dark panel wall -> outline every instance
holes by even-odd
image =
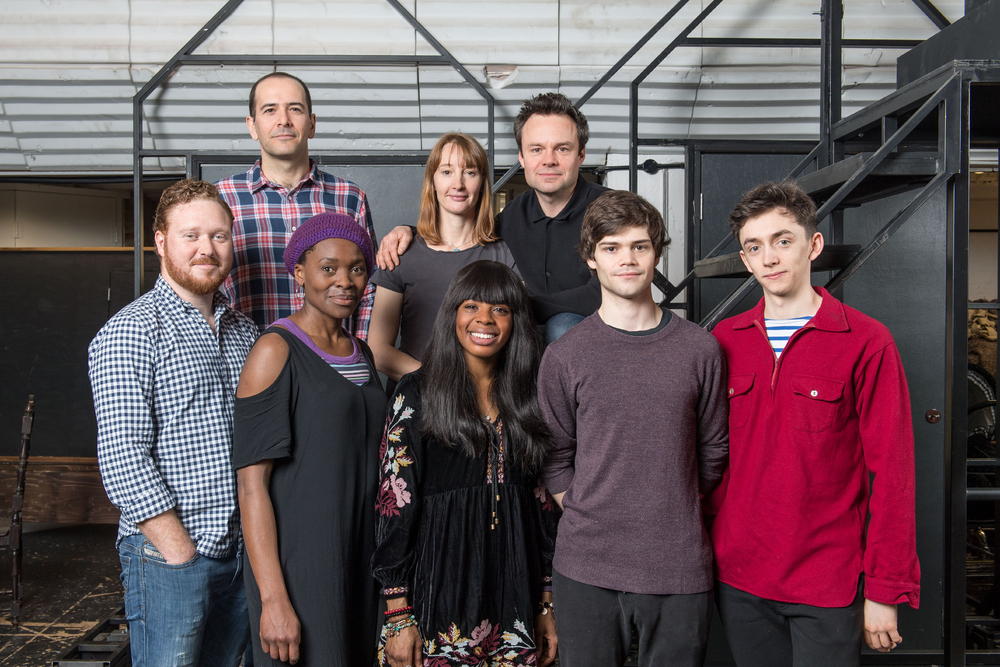
[[[924,418],[924,412],[933,407],[945,412],[944,395],[946,237],[945,196],[943,192],[931,199],[844,285],[843,298],[847,304],[887,324],[897,342],[909,383],[916,447],[918,552],[922,569],[922,589],[920,610],[900,605],[900,629],[908,650],[941,650],[943,604],[944,422],[932,426]],[[702,248],[708,251],[728,232],[724,220],[742,192],[768,178],[782,178],[800,159],[792,156],[704,154],[702,176],[705,212],[701,233]],[[867,244],[881,227],[915,195],[909,193],[845,211],[845,243]],[[740,280],[702,280],[702,315],[706,313],[740,284]],[[732,664],[721,628],[714,627],[707,665]],[[739,313],[755,304],[762,295],[759,287],[734,310]],[[813,274],[813,284],[823,285],[831,275],[825,272]],[[829,222],[819,226],[829,242]],[[727,251],[736,251],[735,241]]]
[[[132,253],[127,251],[2,251],[0,255],[0,380],[0,455],[14,456],[19,453],[19,430],[20,418],[29,393],[35,394],[36,410],[31,452],[33,456],[96,456],[96,424],[87,372],[87,345],[109,317],[132,299]],[[147,282],[151,285],[158,270],[158,261],[154,253],[146,253]]]
[[[916,611],[900,605],[900,627],[907,649],[942,649],[944,518],[944,421],[931,425],[923,416],[931,407],[946,413],[944,388],[946,355],[951,353],[945,348],[946,244],[946,198],[943,190],[921,207],[916,213],[844,286],[844,301],[888,326],[894,337],[904,365],[911,396],[912,418],[916,444],[917,500],[917,541],[922,573],[920,610]],[[915,195],[909,193],[845,211],[845,242],[866,244],[886,222]]]
[[[771,180],[782,180],[803,159],[801,155],[733,154],[703,154],[701,174],[703,210],[700,234],[702,253],[706,254],[724,238],[732,236],[727,223],[730,212],[745,192],[763,182]],[[704,317],[743,282],[743,278],[711,279],[700,281],[700,319]],[[763,294],[758,287],[738,305],[733,314],[745,311],[757,303]],[[736,241],[732,240],[722,254],[738,252],[739,248]]]

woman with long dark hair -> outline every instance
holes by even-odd
[[[379,645],[379,664],[394,667],[442,667],[450,665],[547,665],[555,659],[556,637],[549,585],[557,508],[537,476],[552,440],[537,405],[536,378],[542,343],[533,325],[527,293],[520,279],[505,264],[479,260],[458,272],[445,295],[421,369],[402,378],[391,403],[380,452],[381,459],[376,548],[372,568],[387,600],[386,620]]]
[[[488,154],[474,137],[460,133],[447,133],[441,137],[431,151],[425,170],[416,239],[395,269],[375,271],[371,282],[378,286],[373,307],[368,341],[373,351],[378,369],[395,382],[407,373],[418,369],[432,332],[435,317],[451,280],[460,269],[477,260],[496,260],[513,267],[514,261],[506,244],[495,235]],[[400,335],[400,347],[396,349],[397,335]]]

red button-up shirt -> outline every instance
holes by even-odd
[[[887,604],[906,602],[919,606],[919,563],[916,555],[914,445],[908,388],[897,348],[886,326],[836,300],[822,288],[815,288],[824,300],[815,316],[792,337],[777,360],[766,335],[763,299],[753,310],[721,322],[713,332],[727,356],[730,409],[730,467],[721,486],[706,504],[708,515],[717,512],[712,531],[719,581],[766,599],[824,607],[847,607],[855,597],[860,573],[865,573],[865,598]],[[870,509],[871,518],[866,541],[865,522]]]

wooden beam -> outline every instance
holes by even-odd
[[[108,500],[101,480],[96,457],[29,457],[22,514],[23,521],[61,523],[80,523],[117,524],[121,513]],[[9,521],[13,494],[16,482],[17,457],[0,457],[0,521],[5,524]]]

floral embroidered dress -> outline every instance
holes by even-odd
[[[377,544],[372,569],[387,598],[409,596],[424,645],[425,667],[460,665],[499,667],[535,665],[534,622],[543,589],[550,580],[557,516],[555,504],[536,475],[525,474],[503,436],[502,417],[497,421],[488,457],[472,458],[460,447],[450,448],[420,434],[421,404],[418,372],[402,377],[391,403],[380,451],[381,464],[377,508]],[[384,655],[385,631],[379,642],[379,664],[388,665]]]

